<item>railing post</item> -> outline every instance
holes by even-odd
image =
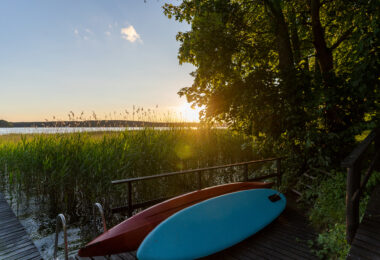
[[[277,186],[279,187],[281,184],[282,177],[281,166],[281,159],[277,159],[276,161],[277,173]]]
[[[244,181],[247,182],[248,180],[248,164],[245,164],[244,167]]]
[[[377,130],[375,140],[375,153],[380,150],[380,128],[378,129]],[[380,171],[380,160],[375,163],[375,169],[378,171]]]
[[[103,227],[103,233],[107,231],[106,222],[104,214],[104,212],[103,208],[100,203],[95,203],[93,208],[95,227],[96,225],[96,219],[95,208],[98,208],[98,210],[101,216]]]
[[[132,182],[128,182],[128,209],[127,216],[130,217],[132,216],[133,209],[132,202],[133,204],[132,199]]]
[[[202,185],[201,172],[199,171],[197,172],[198,180],[198,189],[201,190],[202,189]]]
[[[355,200],[353,200],[353,196],[360,187],[361,174],[356,164],[351,167],[347,169],[347,181],[346,204],[346,238],[349,244],[351,244],[353,240],[354,236],[359,225],[359,196],[356,196]]]
[[[57,258],[58,244],[59,226],[59,219],[61,222],[63,231],[64,239],[64,254],[65,260],[68,260],[68,250],[67,233],[66,222],[65,218],[63,214],[59,214],[57,217],[56,228],[55,244],[54,248],[53,259],[55,260],[59,259]]]

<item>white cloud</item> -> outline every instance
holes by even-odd
[[[108,36],[112,35],[111,34],[111,32],[107,31],[104,33]]]
[[[137,40],[139,40],[141,43],[142,41],[139,34],[136,32],[135,28],[131,25],[127,27],[121,29],[121,34],[124,39],[129,41],[133,43],[134,42]]]
[[[77,35],[79,34],[79,31],[76,29],[74,29],[74,34]]]
[[[93,34],[93,33],[90,29],[86,28],[85,31],[89,34]]]

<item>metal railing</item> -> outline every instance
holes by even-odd
[[[58,260],[57,256],[58,248],[59,227],[59,222],[61,222],[62,230],[63,230],[64,242],[64,254],[65,260],[68,260],[68,250],[67,231],[66,220],[63,214],[59,214],[57,217],[56,228],[55,242],[54,247],[54,251],[53,258],[54,260]]]
[[[64,240],[64,259],[66,260],[70,259],[68,257],[68,245],[67,228],[67,224],[65,216],[62,213],[58,214],[58,215],[56,219],[56,230],[54,248],[53,259],[56,260],[60,260],[57,256],[58,250],[58,244],[60,229],[59,231],[60,222],[62,228]],[[96,225],[96,219],[95,208],[97,208],[101,216],[102,223],[103,229],[103,233],[107,231],[106,222],[104,214],[103,208],[100,203],[95,203],[94,206],[93,210],[94,216],[94,222]]]
[[[372,173],[375,168],[380,168],[380,128],[377,128],[370,133],[343,161],[341,165],[347,169],[346,203],[346,238],[349,244],[351,244],[359,225],[359,210],[360,198]],[[363,179],[362,176],[362,166],[364,156],[371,146],[371,144],[374,144],[374,155],[370,161]]]
[[[282,174],[281,167],[281,160],[285,157],[276,157],[278,158],[273,158],[236,163],[232,164],[224,165],[202,168],[180,171],[161,174],[155,175],[132,178],[112,181],[112,184],[116,185],[123,184],[127,184],[128,188],[128,205],[111,209],[113,213],[127,211],[127,215],[131,217],[133,210],[153,205],[163,201],[171,197],[157,199],[134,204],[133,201],[132,188],[132,184],[136,182],[166,177],[175,176],[186,174],[197,174],[198,185],[198,189],[204,188],[202,184],[202,172],[213,170],[225,168],[241,166],[244,167],[244,181],[255,181],[277,177],[277,184],[280,185],[281,181]],[[249,171],[248,166],[252,164],[257,164],[274,161],[276,162],[276,171],[275,173],[257,177],[249,179]]]
[[[96,226],[96,217],[95,208],[97,208],[99,213],[101,217],[103,229],[103,233],[107,231],[107,229],[105,217],[103,208],[100,203],[96,202],[98,203],[94,203],[93,214],[94,212],[94,218],[95,228]]]

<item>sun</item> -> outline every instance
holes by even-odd
[[[191,106],[189,103],[185,103],[179,107],[178,110],[180,118],[180,120],[188,122],[199,122],[199,112],[203,109],[199,107],[191,108]]]

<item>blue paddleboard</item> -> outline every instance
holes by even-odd
[[[261,230],[279,216],[286,206],[286,200],[284,195],[272,189],[256,189],[236,192],[209,199],[180,211],[168,218],[159,225],[144,239],[137,252],[137,258],[141,260],[150,259],[148,260],[158,259],[166,260],[175,259],[194,259],[206,256],[217,252],[234,245]]]

